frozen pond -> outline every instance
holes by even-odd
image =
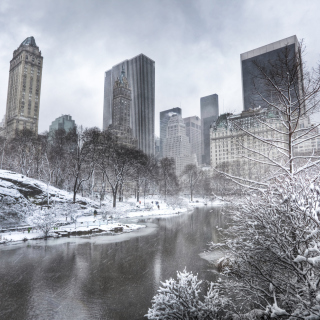
[[[130,320],[141,319],[151,305],[151,299],[158,289],[160,282],[171,277],[176,277],[176,271],[186,268],[196,273],[203,279],[214,280],[215,276],[208,262],[198,256],[206,249],[206,244],[210,241],[217,241],[217,226],[224,227],[224,219],[219,207],[209,208],[196,208],[192,214],[185,214],[174,217],[145,220],[150,227],[132,233],[129,240],[121,236],[100,236],[84,238],[66,238],[32,241],[21,244],[0,246],[0,319],[22,319],[26,320],[49,319],[63,320],[86,319]]]

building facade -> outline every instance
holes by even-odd
[[[8,90],[6,110],[5,133],[8,137],[13,137],[17,129],[20,130],[24,128],[31,129],[37,134],[38,132],[38,125],[40,105],[41,82],[42,78],[43,56],[42,58],[41,52],[36,44],[34,37],[27,37],[13,53],[13,57],[10,63]]]
[[[182,118],[182,112],[181,108],[178,107],[170,109],[160,112],[160,158],[164,157],[163,156],[163,147],[164,139],[166,138],[167,134],[167,128],[168,122],[173,114],[177,114],[181,116]]]
[[[219,113],[219,109],[218,94],[214,94],[200,98],[201,123],[201,131],[202,129],[201,140],[202,159],[201,163],[204,165],[210,165],[210,127],[213,122],[218,119]]]
[[[138,148],[150,155],[154,155],[155,108],[155,62],[143,54],[141,54],[131,59],[126,60],[114,66],[109,70],[105,72],[104,95],[103,129],[106,130],[112,123],[113,119],[112,115],[114,86],[115,81],[123,69],[124,70],[131,88],[131,103],[130,124],[135,140],[137,138]]]
[[[186,134],[189,138],[189,140],[191,147],[192,152],[196,154],[197,162],[197,164],[201,164],[202,160],[201,143],[201,119],[197,116],[193,116],[191,117],[183,118],[184,122],[186,126]]]
[[[300,46],[296,35],[289,37],[241,54],[240,57],[241,63],[242,81],[243,103],[243,110],[247,110],[251,108],[265,107],[264,102],[258,92],[266,95],[266,91],[265,82],[257,77],[259,73],[255,63],[268,68],[269,62],[276,61],[283,54],[283,50],[288,49],[292,58],[298,53],[300,56]]]
[[[245,110],[239,114],[222,114],[213,124],[211,128],[211,145],[210,152],[212,168],[216,168],[235,176],[258,181],[262,179],[273,167],[273,161],[285,165],[287,158],[283,156],[282,148],[286,148],[288,144],[287,128],[276,113],[269,108],[258,108],[254,109]],[[299,121],[299,129],[310,128],[307,135],[300,133],[293,149],[293,154],[296,156],[305,155],[320,155],[320,138],[318,128],[311,125],[309,117],[305,117]]]
[[[286,143],[284,135],[277,133],[284,129],[283,124],[270,109],[259,109],[254,109],[246,110],[239,114],[223,114],[214,122],[211,128],[211,146],[210,150],[211,162],[211,166],[238,177],[258,180],[264,176],[270,168],[271,162],[263,155],[267,155],[271,159],[278,159],[281,155],[278,148],[262,141],[270,139],[277,141],[276,145],[282,147]]]
[[[76,126],[75,122],[70,115],[62,115],[54,120],[49,127],[49,134],[51,134],[55,131],[59,129],[63,129],[67,132],[71,130]]]
[[[133,147],[137,147],[137,140],[133,136],[132,130],[130,126],[131,104],[131,91],[128,80],[125,75],[124,67],[122,70],[120,76],[115,80],[113,88],[113,95],[112,118],[112,123],[110,124],[108,129],[115,135],[118,137],[120,143]]]
[[[168,122],[167,127],[167,132],[163,147],[163,157],[173,158],[175,161],[175,165],[176,173],[178,176],[182,173],[184,169],[187,164],[195,163],[195,156],[193,156],[189,139],[186,134],[186,126],[183,120],[179,114],[172,114],[172,115]]]

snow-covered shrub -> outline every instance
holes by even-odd
[[[231,216],[232,220],[230,228],[222,233],[225,237],[224,243],[217,245],[212,245],[212,249],[222,249],[230,258],[231,265],[222,271],[227,278],[221,282],[220,290],[229,297],[237,296],[237,303],[234,307],[234,312],[251,312],[254,306],[272,317],[284,316],[303,319],[320,319],[320,187],[319,180],[314,178],[308,178],[304,172],[303,176],[282,178],[277,180],[265,190],[261,190],[246,200],[244,204],[234,209]]]
[[[78,211],[76,211],[80,208],[79,204],[70,203],[66,202],[61,202],[63,203],[57,203],[52,207],[52,211],[53,211],[55,216],[58,215],[60,215],[65,216],[66,220],[67,221],[68,221],[68,217],[70,217],[71,221],[74,221]]]
[[[167,205],[173,208],[173,209],[180,208],[180,209],[185,206],[187,206],[187,202],[182,198],[177,195],[175,196],[171,196],[166,199],[166,201]]]
[[[57,220],[55,216],[54,209],[49,209],[45,210],[40,210],[36,211],[32,218],[32,222],[34,226],[35,227],[43,232],[44,236],[47,237],[52,228],[56,226],[57,222]]]
[[[191,319],[189,320],[202,319],[217,319],[219,315],[223,313],[223,308],[226,302],[225,300],[219,297],[218,289],[216,289],[212,282],[207,289],[207,293],[203,295],[204,286],[205,284],[190,272],[185,271],[181,272],[177,272],[177,280],[171,278],[171,279],[161,282],[162,286],[158,291],[158,294],[153,297],[152,302],[152,306],[148,311],[147,318],[152,320]]]
[[[7,220],[19,221],[23,220],[34,210],[34,206],[22,197],[17,199],[12,197],[6,196],[0,196],[0,219]]]

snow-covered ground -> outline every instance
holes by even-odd
[[[4,170],[0,170],[0,197],[10,197],[13,201],[20,202],[24,200],[27,200],[32,203],[38,205],[47,205],[48,193],[50,202],[58,203],[69,202],[71,203],[73,199],[73,194],[64,190],[59,189],[52,186],[47,186],[47,184],[41,181],[35,179],[29,178],[24,175],[20,174],[10,171]],[[76,201],[79,205],[95,207],[98,207],[98,203],[87,198],[82,197],[78,194],[76,198]]]
[[[47,235],[51,237],[55,237],[96,233],[111,233],[116,234],[134,231],[145,227],[145,225],[137,224],[138,218],[142,217],[175,215],[192,211],[196,207],[208,205],[219,205],[224,204],[220,201],[210,202],[196,197],[192,203],[185,198],[178,198],[165,201],[156,196],[152,197],[150,196],[137,202],[134,198],[127,199],[123,202],[117,202],[117,207],[112,209],[112,200],[107,198],[102,204],[102,208],[100,208],[100,203],[77,195],[77,205],[72,205],[72,193],[52,187],[40,181],[12,172],[4,170],[0,170],[0,218],[0,243],[3,243],[43,238],[44,234],[37,226],[34,222],[35,215],[45,215],[48,211],[39,209],[46,204],[49,195],[50,203],[54,208],[49,213],[54,216],[55,225]],[[16,212],[16,216],[23,222],[22,226],[17,223],[18,227],[8,228],[5,224],[1,223],[6,217],[10,216],[10,210]]]

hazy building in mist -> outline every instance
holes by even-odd
[[[219,109],[218,94],[214,94],[200,98],[201,120],[201,128],[202,132],[201,137],[202,161],[201,163],[205,165],[210,165],[210,127],[213,122],[218,118],[219,114]]]
[[[114,66],[109,70],[105,72],[104,91],[103,129],[105,130],[112,124],[113,118],[112,114],[113,98],[113,86],[122,69],[124,70],[131,87],[131,105],[130,126],[132,129],[134,138],[136,138],[138,143],[138,148],[148,154],[154,154],[155,108],[155,62],[143,54],[141,54],[131,59],[126,60]]]
[[[177,114],[181,116],[182,118],[182,112],[181,108],[178,107],[170,109],[160,112],[160,158],[164,157],[163,156],[163,144],[167,134],[167,128],[168,122],[173,114]]]
[[[51,134],[55,131],[59,129],[63,129],[67,132],[71,130],[76,126],[75,122],[70,115],[62,115],[54,120],[49,127],[49,134]]]
[[[32,129],[37,135],[38,131],[38,125],[40,105],[40,100],[42,73],[43,59],[41,52],[36,44],[34,37],[31,36],[25,39],[13,53],[13,57],[10,63],[8,90],[6,109],[5,130],[3,130],[4,134],[10,137],[14,136],[16,129],[22,130],[23,128]]]
[[[158,160],[160,157],[160,137],[155,136],[155,156]]]
[[[266,107],[258,92],[263,93],[265,92],[265,82],[258,79],[257,76],[260,73],[253,63],[257,63],[268,68],[268,62],[276,60],[284,49],[287,48],[292,56],[293,58],[296,53],[300,54],[300,46],[296,35],[280,40],[258,48],[251,50],[240,55],[241,64],[242,80],[243,104],[243,110],[247,110],[251,108]]]
[[[195,163],[195,158],[192,154],[191,146],[188,138],[186,134],[186,126],[183,120],[179,114],[172,113],[167,125],[167,130],[166,137],[163,144],[163,157],[173,158],[175,160],[176,174],[179,175],[181,174],[187,164]]]
[[[186,134],[189,138],[189,140],[191,147],[192,152],[196,154],[198,164],[201,164],[202,160],[201,145],[201,119],[197,116],[193,116],[191,117],[183,118],[184,122],[186,126]]]

